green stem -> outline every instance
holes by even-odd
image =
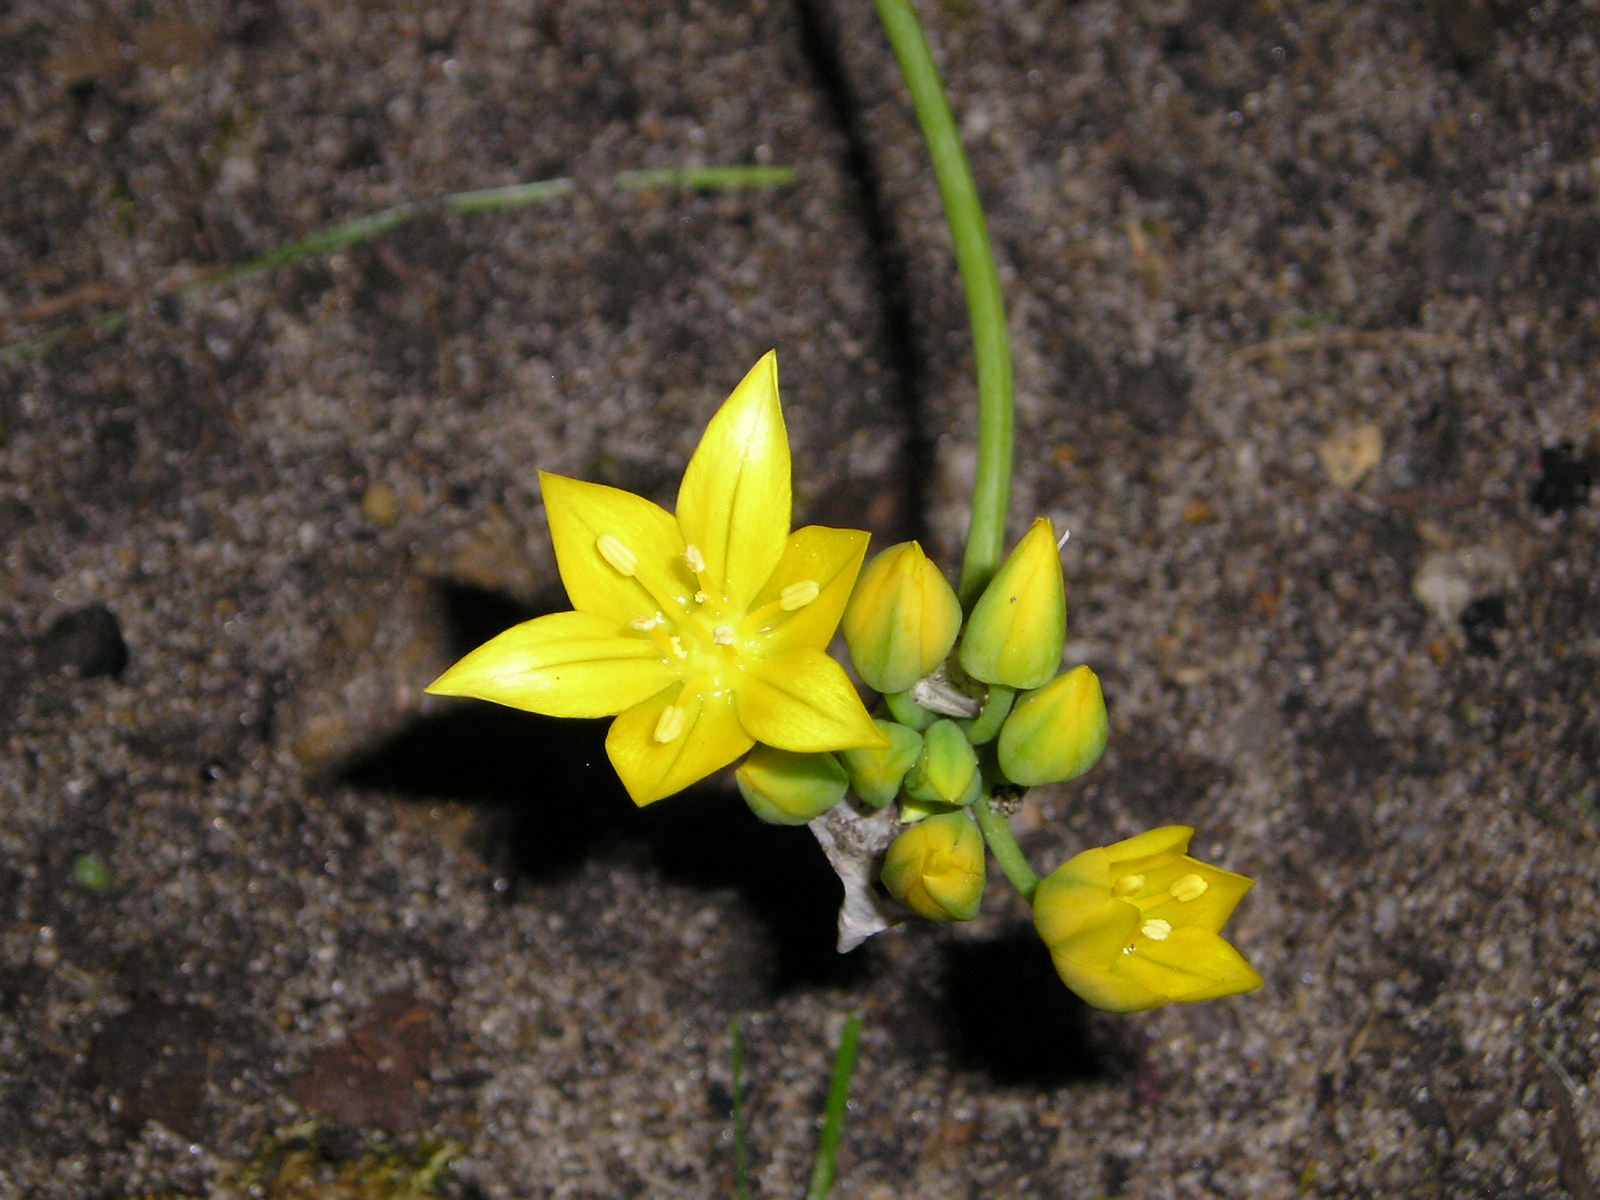
[[[837,1157],[846,1118],[850,1085],[857,1062],[861,1025],[860,1016],[851,1014],[842,1028],[840,1044],[835,1057],[825,1110],[825,1117],[806,1200],[825,1200],[831,1193],[836,1175]]]
[[[969,609],[997,569],[1003,553],[1012,479],[1015,421],[1011,355],[1002,296],[983,211],[944,88],[920,22],[909,0],[875,0],[875,5],[911,95],[927,145],[949,225],[969,312],[977,370],[979,413],[978,459],[970,523],[958,590],[964,606]]]
[[[994,812],[988,802],[987,796],[980,796],[971,807],[989,848],[1008,880],[1030,905],[1040,880],[1023,855],[1006,818]]]

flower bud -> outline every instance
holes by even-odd
[[[982,593],[969,618],[959,654],[960,664],[973,679],[1020,689],[1040,688],[1058,671],[1065,637],[1065,607],[1064,584],[1055,532],[1051,521],[1042,517],[1036,521]]]
[[[985,851],[982,835],[973,820],[963,811],[928,817],[901,834],[889,848],[881,876],[886,887],[898,899],[923,917],[938,921],[966,921],[977,915],[985,883]]]
[[[801,825],[825,813],[842,799],[849,785],[848,776],[833,754],[825,753],[796,753],[758,744],[735,772],[737,786],[752,811],[765,822],[782,825]]]
[[[865,683],[882,693],[902,692],[933,669],[948,656],[960,630],[962,615],[957,596],[936,565],[928,559],[916,541],[891,546],[873,558],[862,571],[843,616],[842,627],[855,668]]]
[[[862,802],[875,808],[882,808],[896,797],[906,774],[916,761],[922,749],[923,739],[917,731],[895,722],[877,719],[874,724],[891,741],[888,749],[841,750],[837,756],[848,775],[851,789]]]
[[[1101,685],[1095,673],[1087,666],[1077,666],[1039,689],[1020,696],[1000,731],[998,749],[1000,768],[1010,781],[1028,787],[1071,780],[1085,774],[1102,756],[1108,737],[1108,719]]]
[[[1188,857],[1192,828],[1171,825],[1077,855],[1038,884],[1033,897],[1034,922],[1064,983],[1088,1003],[1109,1011],[1138,1011],[1171,1003],[1211,999],[1255,990],[1263,981],[1232,945],[1220,937],[1220,930],[1254,881]]]
[[[970,805],[981,792],[982,778],[976,754],[964,731],[953,720],[941,719],[931,724],[923,734],[922,752],[904,780],[907,795],[917,800],[956,805]]]

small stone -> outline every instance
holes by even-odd
[[[1441,624],[1454,624],[1471,600],[1473,590],[1471,580],[1461,571],[1454,555],[1441,553],[1429,556],[1413,578],[1412,590],[1415,597]]]
[[[378,483],[368,487],[363,496],[361,506],[363,515],[368,521],[382,529],[390,529],[394,524],[398,515],[398,502],[394,489],[386,484]]]
[[[1318,445],[1318,455],[1328,479],[1336,488],[1351,489],[1376,468],[1383,456],[1383,438],[1380,430],[1375,424],[1364,424],[1335,432]]]

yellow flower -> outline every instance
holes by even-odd
[[[865,532],[810,526],[791,532],[790,457],[778,392],[776,356],[768,352],[713,417],[686,470],[673,514],[630,492],[545,473],[541,483],[559,571],[574,609],[516,625],[466,656],[427,689],[430,693],[474,697],[553,717],[616,717],[605,742],[610,760],[635,803],[644,805],[683,789],[733,761],[757,743],[802,753],[886,745],[840,665],[825,653],[859,572],[868,537]]]
[[[1169,826],[1075,856],[1039,884],[1033,899],[1035,924],[1065,984],[1091,1005],[1110,1011],[1137,1011],[1171,1003],[1211,999],[1255,990],[1263,980],[1219,933],[1241,898],[1254,885],[1251,879],[1194,860],[1186,852],[1194,831],[1186,826]]]

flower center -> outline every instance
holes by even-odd
[[[656,609],[629,622],[631,628],[654,641],[666,662],[680,671],[686,683],[673,703],[663,711],[652,736],[664,745],[683,735],[689,723],[689,710],[696,695],[719,692],[729,684],[729,673],[742,668],[741,659],[758,654],[759,639],[771,632],[779,615],[796,612],[817,599],[821,591],[817,580],[803,579],[786,585],[775,600],[749,612],[734,611],[710,571],[702,548],[687,543],[682,560],[690,578],[671,586],[663,595],[660,581],[638,575],[639,556],[623,539],[607,532],[596,537],[595,549],[603,561],[622,577],[635,579],[655,602]]]
[[[1142,894],[1150,882],[1143,873],[1134,872],[1122,876],[1113,881],[1110,889],[1113,897],[1125,900],[1138,908],[1141,913],[1170,900],[1185,904],[1199,898],[1209,890],[1209,884],[1200,874],[1190,872],[1176,878],[1161,892]],[[1139,937],[1152,942],[1166,941],[1171,935],[1174,927],[1171,921],[1153,916],[1142,921],[1139,930]],[[1139,943],[1137,938],[1123,947],[1122,954],[1127,955],[1137,952]]]

